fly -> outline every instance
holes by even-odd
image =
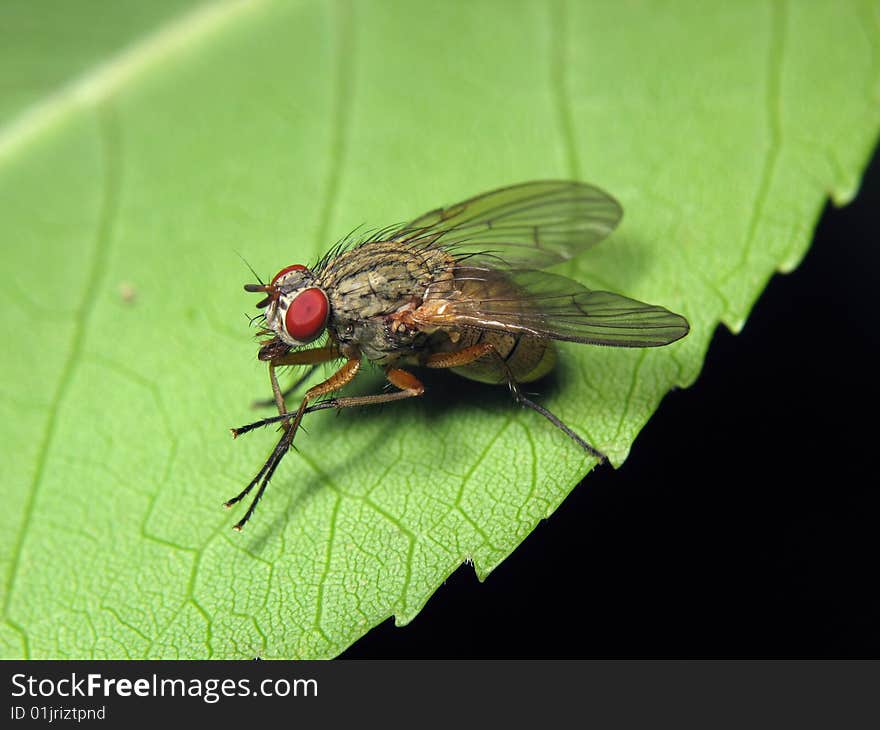
[[[297,264],[283,268],[266,284],[247,284],[245,291],[261,293],[264,324],[258,358],[266,363],[278,415],[232,430],[235,436],[272,423],[281,423],[281,438],[259,471],[241,493],[224,503],[229,508],[259,488],[236,529],[241,530],[253,513],[277,467],[292,444],[304,416],[317,410],[371,405],[421,396],[426,388],[408,367],[442,368],[483,383],[508,386],[515,401],[541,415],[594,457],[604,461],[604,455],[542,406],[526,397],[519,386],[548,374],[556,362],[555,340],[621,347],[653,347],[667,345],[685,336],[690,328],[685,318],[660,306],[646,304],[612,292],[590,290],[567,277],[543,270],[565,261],[610,235],[623,216],[620,203],[599,188],[576,181],[534,181],[501,188],[426,214],[405,225],[386,228],[354,244],[338,245],[310,268]],[[345,398],[333,395],[355,378],[365,359],[382,367],[393,391]],[[295,411],[288,411],[284,399],[318,364],[341,360],[341,366],[326,380],[308,389]],[[276,369],[303,364],[312,368],[286,391],[280,389]]]

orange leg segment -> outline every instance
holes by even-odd
[[[277,366],[320,364],[343,356],[334,344],[328,346],[304,350],[294,351],[273,359],[273,364]]]
[[[329,408],[337,409],[372,405],[396,401],[423,395],[425,388],[421,381],[415,376],[407,371],[396,368],[386,368],[386,379],[399,390],[393,392],[371,395],[334,398],[315,405],[307,409],[307,412]],[[269,421],[278,419],[266,419]]]
[[[257,408],[265,407],[276,404],[282,414],[287,410],[282,405],[286,397],[295,390],[310,377],[318,365],[337,359],[342,356],[334,343],[323,347],[287,353],[270,361],[270,380],[272,384],[273,398],[256,400],[252,403],[252,407]],[[274,367],[304,365],[310,366],[304,373],[285,389],[281,391],[274,373]]]
[[[436,353],[429,356],[424,363],[427,368],[450,368],[463,366],[471,363],[493,352],[497,352],[492,344],[488,343],[480,343],[462,349],[457,351],[445,353]]]

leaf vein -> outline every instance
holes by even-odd
[[[630,409],[633,396],[635,391],[640,369],[645,360],[647,354],[647,350],[641,350],[638,355],[632,375],[629,388],[624,403],[624,408],[622,409],[621,416],[615,434],[614,441],[618,440],[625,421]]]
[[[551,41],[552,54],[550,65],[551,78],[550,87],[553,91],[562,141],[563,154],[567,162],[569,176],[573,179],[579,179],[580,167],[574,129],[574,123],[567,85],[567,73],[568,39],[566,31],[568,10],[566,0],[559,0],[550,7]]]
[[[325,557],[324,566],[317,585],[316,606],[314,626],[328,643],[332,643],[322,627],[321,622],[323,613],[324,595],[326,580],[329,575],[333,552],[333,545],[335,541],[336,529],[339,510],[343,497],[341,494],[337,493],[331,513],[327,534],[327,548],[325,552]]]
[[[351,114],[346,102],[352,98],[354,73],[354,24],[352,15],[353,9],[347,0],[337,0],[334,6],[334,19],[336,31],[336,71],[332,117],[333,125],[329,154],[331,162],[318,229],[318,240],[327,240],[334,207],[339,191],[347,149]]]
[[[782,144],[782,134],[781,91],[785,30],[788,7],[785,0],[772,4],[771,27],[768,54],[766,90],[765,98],[767,122],[770,134],[769,142],[760,179],[752,209],[744,246],[739,261],[734,268],[722,278],[722,283],[726,283],[738,272],[747,266],[756,238],[758,227],[761,223],[780,155]]]
[[[62,367],[60,377],[51,401],[45,430],[39,447],[34,474],[27,494],[20,527],[16,535],[12,550],[9,570],[6,581],[7,588],[2,607],[3,616],[8,619],[26,536],[32,520],[37,496],[56,435],[59,411],[65,400],[82,357],[87,330],[92,317],[97,299],[95,295],[104,279],[113,230],[118,214],[118,201],[122,178],[121,161],[121,132],[113,108],[108,104],[98,110],[98,126],[104,168],[103,183],[103,195],[100,205],[97,230],[87,278],[77,307],[71,347]]]

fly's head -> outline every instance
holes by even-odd
[[[256,306],[267,309],[265,315],[267,328],[274,332],[282,342],[292,347],[305,345],[319,338],[325,331],[329,315],[329,302],[324,290],[315,284],[315,276],[303,265],[292,265],[284,268],[275,275],[269,284],[249,284],[244,287],[248,292],[263,292],[267,296]]]

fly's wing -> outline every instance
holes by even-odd
[[[622,208],[616,200],[596,187],[576,181],[534,181],[501,188],[469,199],[449,207],[431,211],[389,234],[388,240],[405,243],[414,246],[442,246],[461,260],[492,260],[496,266],[501,265],[517,268],[544,268],[571,258],[581,251],[599,242],[612,232],[622,218]]]
[[[685,318],[660,306],[648,304],[611,292],[590,290],[567,277],[534,270],[501,270],[477,266],[457,266],[452,282],[444,282],[431,290],[429,298],[436,299],[436,306],[424,307],[424,314],[418,317],[419,322],[430,327],[471,327],[546,337],[558,340],[622,347],[652,347],[665,345],[684,337],[690,329]]]

